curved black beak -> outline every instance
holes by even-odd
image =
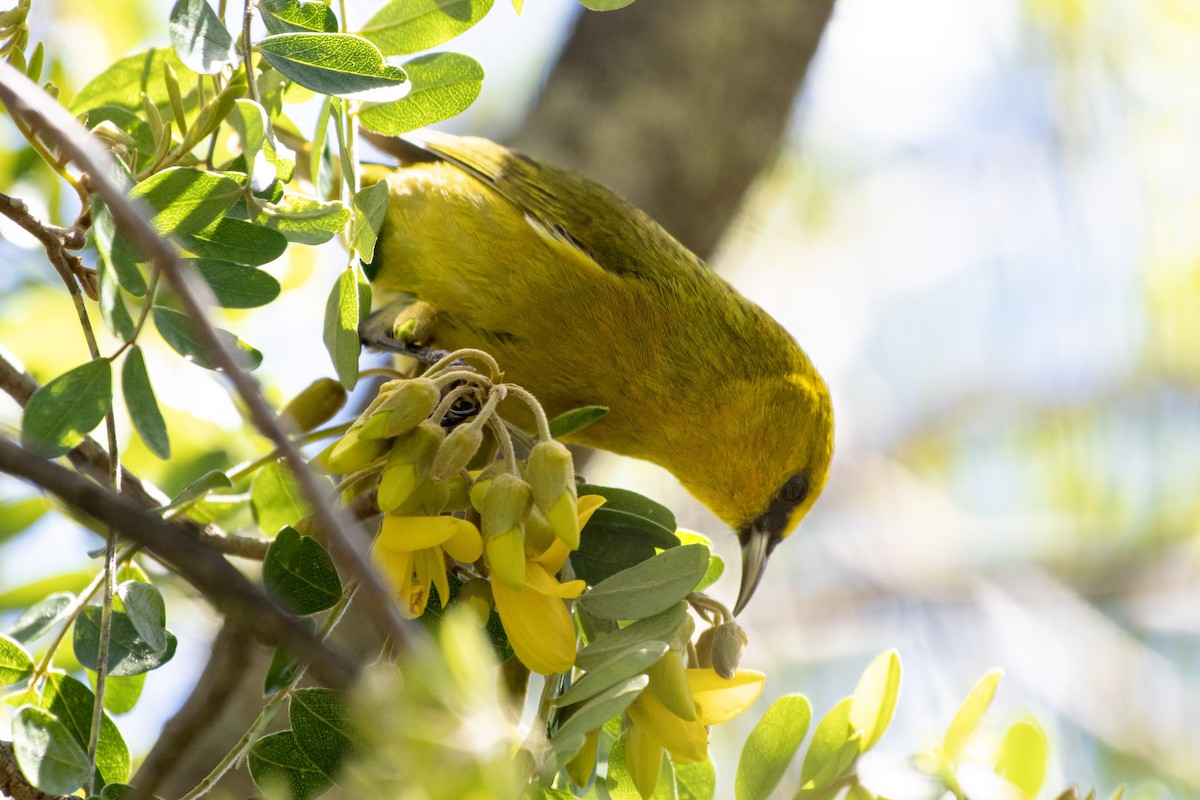
[[[770,555],[781,538],[779,534],[764,527],[760,521],[756,521],[738,533],[741,544],[742,558],[741,582],[737,600],[733,612],[737,616],[749,602],[762,578]]]

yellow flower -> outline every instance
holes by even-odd
[[[516,655],[531,671],[546,675],[566,671],[574,664],[576,649],[575,627],[564,600],[578,597],[587,585],[583,580],[575,580],[560,584],[556,577],[571,550],[558,538],[545,551],[536,557],[526,559],[523,588],[515,589],[503,580],[492,580],[493,597],[505,631]],[[579,527],[583,527],[595,510],[603,504],[604,498],[597,496],[585,496],[578,500]]]
[[[707,756],[708,737],[707,726],[727,721],[746,710],[761,693],[766,677],[761,673],[749,670],[739,670],[728,680],[720,677],[713,669],[687,669],[687,677],[696,709],[696,719],[687,721],[672,713],[657,699],[652,691],[644,690],[627,710],[630,723],[627,733],[626,754],[627,764],[635,785],[642,797],[649,798],[658,782],[663,750],[668,751],[675,763],[683,764],[703,761]]]
[[[436,586],[443,606],[450,595],[443,551],[459,562],[472,563],[482,555],[482,539],[476,526],[468,521],[447,515],[407,517],[389,514],[384,518],[372,551],[373,559],[396,593],[397,604],[402,615],[410,619],[419,617],[426,607],[431,583]]]

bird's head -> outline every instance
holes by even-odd
[[[722,458],[695,461],[690,469],[676,470],[688,489],[736,531],[742,549],[742,574],[734,614],[743,610],[760,582],[768,560],[775,547],[795,530],[825,486],[832,454],[833,434],[832,406],[827,387],[804,354],[795,348],[798,357],[788,369],[733,383],[718,393],[714,407],[720,409],[720,421],[708,429],[719,437],[733,436],[719,447]]]

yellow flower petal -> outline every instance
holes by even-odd
[[[461,532],[464,525],[475,527],[471,523],[449,516],[399,516],[390,514],[384,516],[375,545],[375,549],[403,550],[414,551],[443,544]]]
[[[445,608],[450,595],[444,557],[440,548],[432,548],[428,550],[420,551],[417,555],[418,559],[424,553],[430,561],[429,570],[433,584],[437,589],[439,597],[440,607]]]
[[[567,763],[566,770],[573,783],[578,787],[586,786],[594,771],[597,759],[599,735],[600,731],[598,729],[590,732],[586,735],[585,743],[579,753]]]
[[[502,582],[517,591],[525,584],[526,566],[524,547],[524,538],[520,528],[513,528],[501,534],[490,536],[485,543],[486,561],[493,579],[493,583]]]
[[[505,631],[517,656],[530,670],[545,675],[564,672],[574,664],[576,649],[575,628],[564,602],[558,598],[545,595],[528,587],[520,590],[511,589],[502,581],[494,581],[492,585],[493,597]]]
[[[543,565],[551,575],[557,574],[570,554],[571,548],[559,539],[555,539],[545,551],[534,560]],[[606,502],[606,498],[598,495],[586,495],[577,499],[577,508],[580,530],[584,527],[594,512]]]
[[[482,540],[478,528],[472,523],[466,520],[452,517],[445,517],[449,519],[453,519],[455,531],[442,545],[446,551],[454,560],[464,563],[471,563],[479,559],[482,554]]]
[[[646,731],[639,725],[630,725],[626,735],[626,763],[634,784],[642,798],[651,798],[659,780],[662,765],[663,747]]]
[[[707,757],[708,736],[705,727],[698,721],[685,721],[674,715],[654,697],[651,691],[643,691],[627,710],[632,724],[643,728],[643,733],[652,737],[663,747],[669,751],[676,762],[681,764],[702,761]]]
[[[598,495],[585,495],[577,499],[577,510],[580,528],[584,528],[594,512],[607,502],[605,497]]]
[[[566,599],[572,599],[579,596],[586,587],[586,581],[576,580],[560,584],[538,561],[526,562],[525,579],[525,584],[535,591],[548,596]]]
[[[692,669],[687,670],[700,724],[707,726],[722,723],[744,712],[761,694],[765,681],[764,673],[751,670],[738,670],[731,679],[723,679],[712,669]]]

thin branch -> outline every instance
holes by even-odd
[[[355,679],[358,669],[342,655],[331,650],[300,622],[286,613],[220,555],[173,525],[139,508],[131,501],[55,463],[37,456],[9,440],[0,437],[0,471],[25,479],[57,496],[64,502],[119,530],[121,534],[140,545],[194,586],[227,616],[246,625],[272,644],[283,647],[310,662],[313,673],[326,684],[335,687],[344,687]]]
[[[42,792],[32,785],[20,770],[13,751],[11,743],[0,741],[0,795],[17,800],[74,800],[70,797]]]
[[[418,629],[408,625],[400,616],[387,587],[371,567],[366,554],[367,539],[352,533],[355,525],[344,511],[326,499],[321,485],[267,401],[256,380],[243,369],[240,360],[218,334],[206,315],[206,307],[212,304],[212,292],[191,266],[181,261],[172,245],[153,231],[143,210],[134,206],[108,172],[106,151],[62,106],[12,66],[0,62],[0,98],[12,116],[23,119],[89,175],[91,184],[107,205],[118,228],[126,234],[155,267],[163,271],[195,327],[197,336],[215,365],[223,371],[239,395],[256,427],[281,450],[312,510],[334,560],[361,583],[367,603],[381,632],[400,643],[408,642]]]

